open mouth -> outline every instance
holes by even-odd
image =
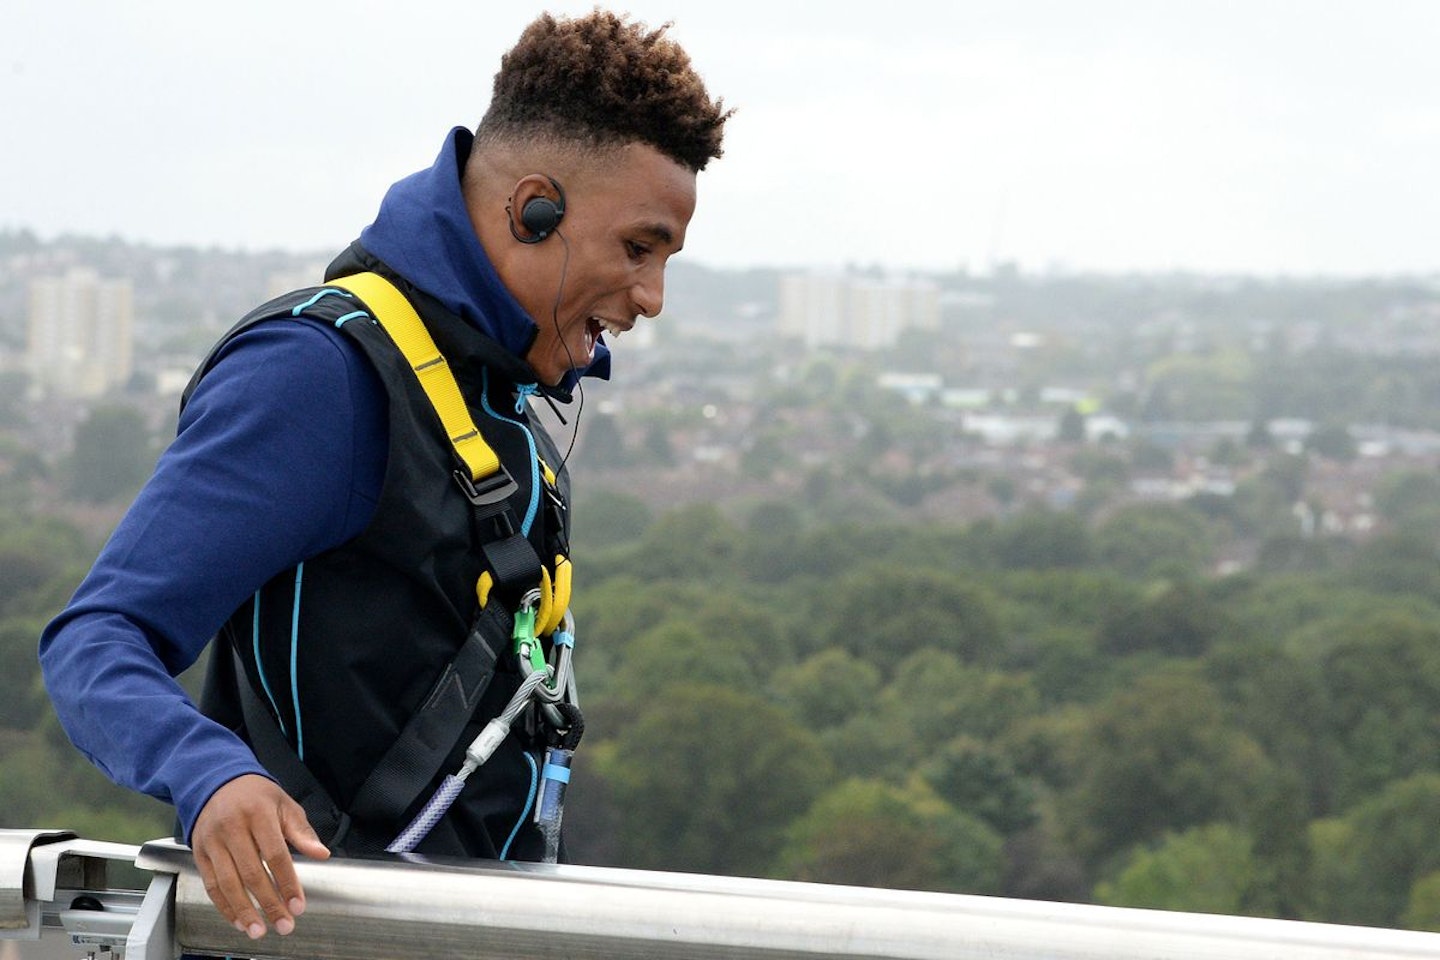
[[[605,333],[616,339],[626,330],[619,322],[600,317],[590,317],[590,325],[592,336],[597,336],[601,332]]]

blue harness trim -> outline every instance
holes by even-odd
[[[304,750],[298,689],[297,657],[298,653],[298,636],[304,563],[302,561],[296,568],[294,587],[294,601],[292,613],[292,626],[290,660],[290,675],[292,699],[296,729],[296,752],[300,759],[304,760]]]
[[[282,734],[287,734],[283,719],[270,687],[260,654],[260,618],[261,592],[257,591],[254,595],[252,625],[252,646],[257,672],[264,692],[275,715],[277,723]],[[239,682],[245,682],[243,678],[239,678]]]
[[[526,513],[521,525],[521,534],[528,536],[538,511],[540,499],[541,487],[538,453],[533,434],[525,424],[499,414],[490,406],[488,389],[489,371],[487,366],[482,372],[482,407],[487,414],[494,419],[511,425],[522,431],[528,443],[530,454],[531,486],[531,494]]]
[[[340,317],[334,321],[334,326],[337,328],[341,327],[347,321],[361,317],[370,317],[366,311],[357,310]]]
[[[307,301],[295,307],[292,311],[292,316],[298,318],[307,309],[326,296],[331,295],[336,295],[351,298],[351,294],[342,290],[335,288],[327,288],[320,291]]]

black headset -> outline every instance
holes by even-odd
[[[530,236],[524,236],[517,230],[513,215],[507,206],[509,230],[520,243],[533,244],[541,242],[556,230],[566,211],[566,200],[564,191],[554,178],[545,176],[557,193],[558,201],[544,196],[536,196],[525,203],[520,214],[520,222]]]

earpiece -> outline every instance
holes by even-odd
[[[525,203],[520,213],[520,223],[529,235],[522,235],[516,227],[512,213],[509,223],[510,232],[518,241],[528,244],[535,244],[542,241],[556,230],[565,213],[566,203],[564,191],[555,179],[547,176],[546,178],[555,190],[559,200],[541,196],[532,198]]]

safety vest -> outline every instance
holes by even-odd
[[[565,609],[556,592],[568,589],[568,481],[548,471],[560,456],[541,425],[529,416],[521,391],[486,361],[499,347],[460,318],[395,280],[368,274],[293,293],[256,309],[225,337],[276,318],[336,325],[360,348],[380,376],[389,400],[389,451],[383,490],[372,521],[357,538],[274,577],[229,619],[216,642],[201,709],[247,736],[262,763],[304,806],[325,840],[345,852],[381,850],[463,756],[464,745],[506,705],[521,681],[508,651],[515,607],[522,593],[543,587],[537,634],[553,631]],[[416,850],[421,853],[481,857],[535,858],[541,840],[525,816],[533,779],[531,753],[540,746],[538,731],[515,730],[473,780],[446,817]],[[456,724],[457,702],[467,715]]]

